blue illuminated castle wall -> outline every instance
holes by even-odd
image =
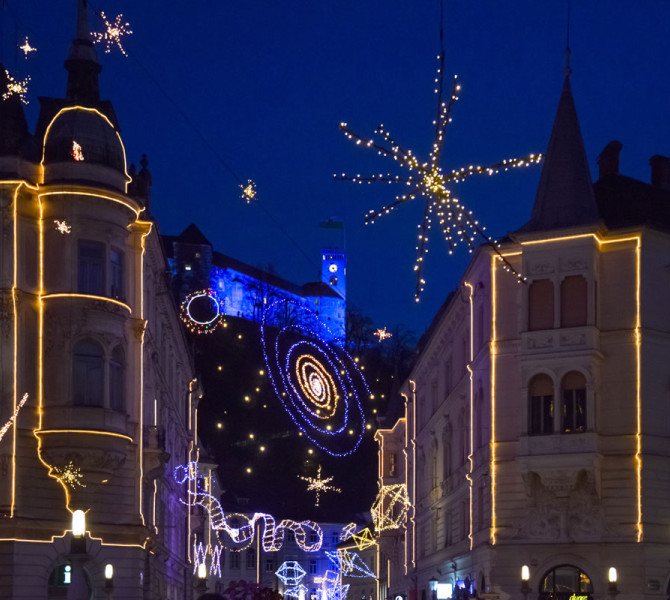
[[[226,315],[261,322],[266,306],[276,300],[287,300],[315,312],[331,332],[330,340],[344,340],[345,332],[346,288],[346,256],[342,250],[333,248],[323,250],[321,256],[321,281],[310,282],[300,285],[288,281],[267,270],[254,267],[214,250],[211,244],[195,225],[191,224],[178,236],[162,236],[171,271],[177,297],[181,301],[191,292],[206,289],[214,289],[223,303],[223,311]],[[271,323],[276,326],[284,323]]]

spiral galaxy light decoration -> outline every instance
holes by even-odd
[[[257,522],[263,521],[262,542],[264,552],[278,551],[282,547],[286,530],[293,531],[296,544],[305,552],[314,552],[320,549],[323,539],[323,531],[316,522],[308,520],[298,522],[287,519],[277,522],[271,514],[257,512],[250,516],[242,514],[233,514],[225,515],[218,499],[207,492],[202,482],[203,477],[198,474],[198,463],[190,462],[185,465],[180,465],[175,468],[173,476],[177,484],[187,484],[187,499],[180,501],[190,506],[200,506],[209,512],[211,527],[216,532],[225,531],[237,546],[230,550],[240,551],[250,547],[254,540]]]
[[[360,396],[364,394],[370,397],[370,392],[362,374],[349,354],[336,344],[325,340],[336,338],[314,312],[290,300],[275,300],[268,305],[261,324],[261,334],[266,365],[274,390],[292,421],[316,446],[333,456],[346,456],[355,452],[360,444],[365,428],[365,421]],[[285,326],[273,327],[269,324],[287,322]]]

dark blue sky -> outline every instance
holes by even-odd
[[[423,159],[430,150],[435,102],[433,87],[439,47],[438,0],[391,0],[155,2],[89,0],[92,9],[113,17],[122,12],[135,33],[125,41],[130,56],[100,51],[102,97],[113,100],[130,162],[147,153],[154,179],[152,209],[163,233],[175,234],[194,221],[218,250],[254,265],[272,263],[279,275],[298,283],[317,279],[323,232],[317,222],[336,215],[346,224],[349,300],[381,326],[404,323],[421,334],[448,292],[454,288],[469,256],[464,249],[451,259],[437,234],[433,235],[427,260],[425,296],[417,306],[413,301],[416,228],[423,206],[406,206],[369,227],[363,224],[364,213],[394,199],[392,186],[361,186],[332,180],[333,172],[372,174],[395,166],[346,140],[337,127],[342,120],[363,135],[383,122],[399,142]],[[444,170],[545,151],[562,83],[568,0],[445,0],[446,75],[458,74],[463,87],[446,140],[442,163]],[[571,35],[574,96],[594,176],[598,152],[613,138],[622,141],[622,173],[648,181],[648,159],[654,154],[670,155],[670,0],[573,0]],[[9,0],[2,20],[4,61],[12,74],[33,76],[27,113],[34,128],[39,96],[63,96],[66,85],[62,65],[74,31],[75,0]],[[459,184],[454,192],[497,237],[517,228],[529,217],[540,172],[538,167]],[[238,182],[226,165],[242,180],[254,179],[262,206],[247,205],[239,197]],[[14,53],[17,35],[39,49],[26,60]],[[99,20],[91,15],[92,28],[100,29]]]

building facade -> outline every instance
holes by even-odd
[[[609,143],[599,157],[599,181],[592,183],[567,74],[565,80],[531,218],[501,244],[500,253],[481,246],[467,267],[458,289],[448,298],[422,341],[420,355],[404,387],[405,414],[392,429],[379,431],[381,484],[404,482],[413,506],[403,529],[383,532],[393,564],[388,597],[403,596],[416,599],[473,596],[503,599],[520,595],[537,599],[664,598],[670,579],[670,437],[663,421],[669,396],[667,358],[670,354],[670,278],[667,265],[670,252],[670,161],[664,156],[651,157],[651,185],[618,174],[620,142]],[[509,267],[525,279],[521,283]]]
[[[79,0],[76,33],[65,64],[68,74],[66,98],[43,98],[36,130],[31,134],[17,95],[0,104],[1,291],[3,312],[0,324],[0,420],[9,424],[0,441],[0,598],[100,598],[112,585],[115,597],[130,599],[191,599],[193,591],[189,547],[190,515],[180,499],[184,492],[165,474],[176,465],[188,461],[195,439],[195,413],[199,394],[188,349],[164,274],[167,266],[155,224],[147,214],[151,179],[144,160],[140,173],[129,170],[112,103],[100,100],[98,76],[101,69],[90,39],[85,0]],[[85,512],[85,534],[75,537],[73,514]]]

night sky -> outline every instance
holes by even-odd
[[[347,140],[337,127],[342,120],[365,136],[383,122],[400,144],[426,159],[431,146],[435,99],[433,87],[439,48],[439,5],[437,0],[397,0],[154,2],[95,0],[90,7],[112,18],[121,12],[135,33],[125,40],[129,56],[100,49],[102,97],[113,101],[130,162],[136,162],[147,153],[153,177],[152,212],[164,234],[177,234],[194,221],[219,251],[259,267],[271,263],[279,275],[298,284],[319,278],[320,247],[324,240],[319,221],[335,216],[345,221],[348,258],[348,300],[383,327],[404,323],[421,334],[450,290],[454,288],[469,256],[464,248],[450,259],[437,233],[432,238],[426,271],[427,289],[420,305],[413,301],[416,228],[422,213],[422,204],[409,205],[366,228],[363,214],[392,200],[397,193],[388,185],[364,186],[332,181],[333,172],[372,174],[395,166]],[[562,83],[568,0],[445,0],[446,76],[459,75],[463,87],[446,140],[442,163],[444,170],[545,151]],[[596,156],[612,138],[622,141],[621,172],[649,181],[648,159],[655,154],[670,155],[670,77],[670,0],[573,0],[571,23],[572,86],[592,171],[596,175]],[[62,65],[74,32],[76,0],[6,0],[2,23],[3,63],[16,78],[32,75],[27,114],[34,129],[40,96],[64,96],[66,75]],[[521,226],[529,216],[540,172],[540,166],[459,184],[455,192],[495,237]],[[250,178],[258,184],[258,206],[240,200],[238,184]],[[25,60],[14,48],[27,37],[38,50]],[[91,14],[91,29],[101,30],[101,21]]]

